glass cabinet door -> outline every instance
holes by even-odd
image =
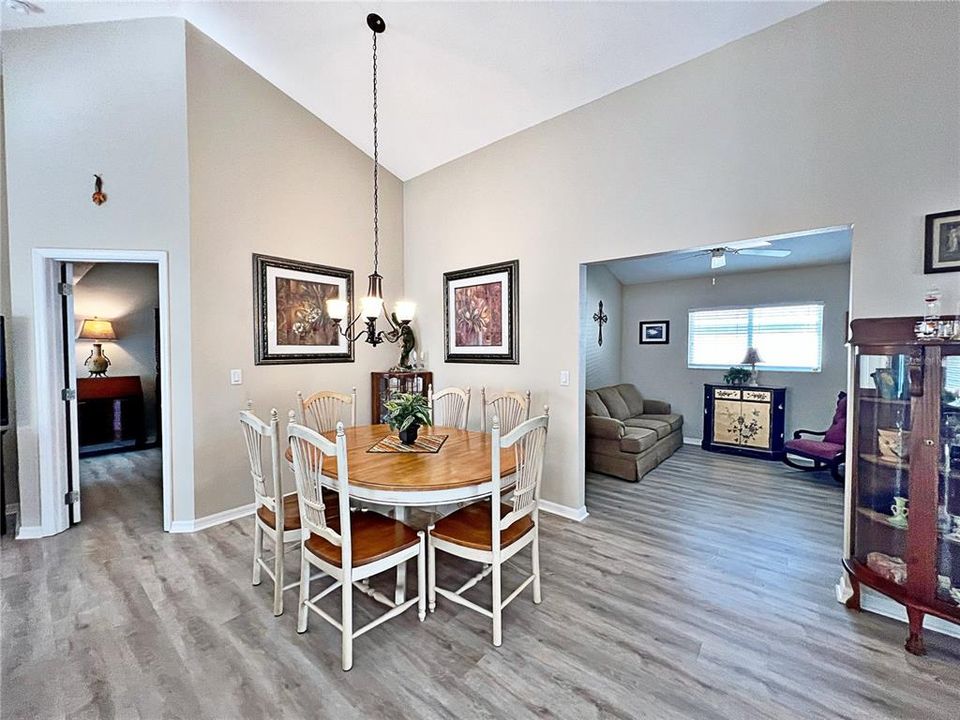
[[[904,347],[880,351],[862,347],[857,356],[855,395],[857,426],[855,430],[856,446],[857,480],[853,500],[855,507],[853,531],[853,553],[856,560],[886,580],[899,585],[906,585],[908,570],[905,560],[907,553],[907,531],[910,521],[909,491],[911,418],[910,363],[916,349]]]
[[[940,442],[938,459],[939,495],[937,522],[938,548],[937,571],[937,598],[955,607],[960,607],[960,347],[946,347],[942,348],[940,375]]]

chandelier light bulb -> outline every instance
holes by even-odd
[[[326,302],[327,313],[332,320],[341,321],[347,317],[349,306],[347,300],[337,298],[329,299]]]
[[[405,300],[396,302],[394,311],[398,320],[401,322],[409,322],[413,320],[416,310],[416,305],[413,301]]]

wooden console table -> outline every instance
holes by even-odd
[[[144,447],[146,443],[146,432],[143,391],[140,376],[118,376],[116,377],[82,378],[77,381],[79,449],[81,456]]]

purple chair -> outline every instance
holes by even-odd
[[[831,426],[824,432],[805,430],[795,430],[793,438],[784,444],[785,454],[782,461],[789,467],[805,471],[829,469],[834,479],[841,484],[845,480],[839,469],[845,460],[846,424],[847,396],[846,392],[840,392]],[[812,464],[798,463],[790,458],[791,455],[811,461]],[[805,439],[803,435],[819,436],[823,440]]]

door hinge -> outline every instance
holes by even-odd
[[[73,295],[73,287],[70,283],[58,282],[57,287],[58,293],[63,296],[69,296]]]
[[[71,388],[64,388],[61,392],[62,400],[66,401],[77,400],[77,395],[76,390]]]
[[[79,492],[75,490],[69,492],[65,493],[64,500],[65,504],[69,505],[79,502]]]

